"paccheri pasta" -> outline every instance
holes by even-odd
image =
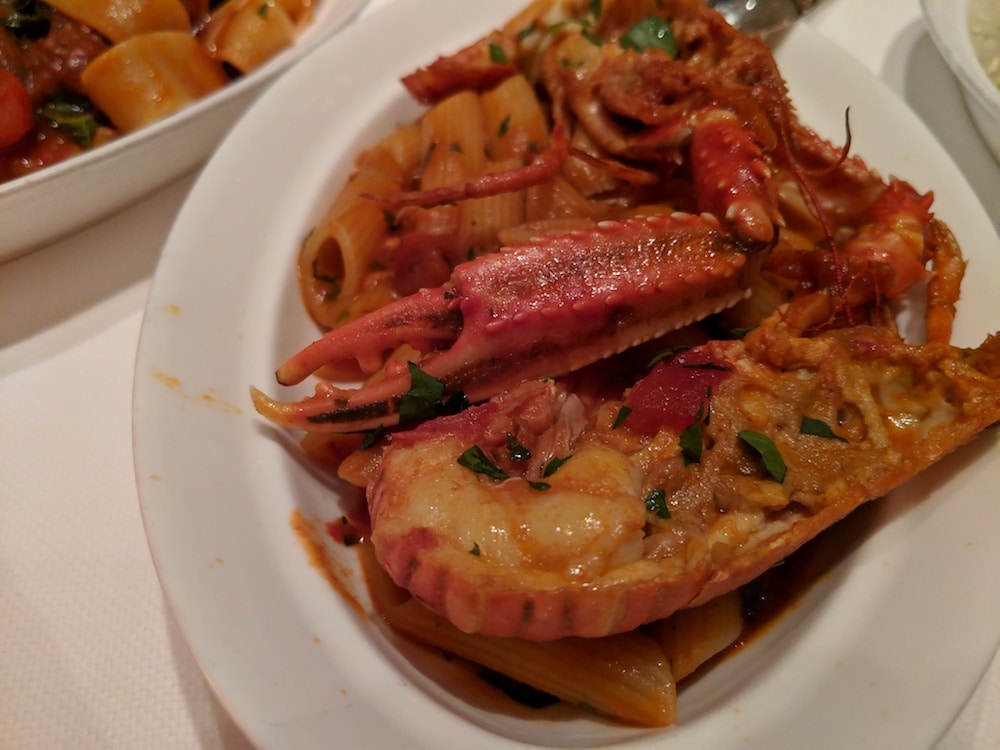
[[[328,332],[277,368],[278,383],[289,386],[318,375],[314,395],[282,403],[253,388],[254,406],[276,425],[306,432],[302,448],[365,492],[365,518],[354,531],[377,610],[390,626],[431,646],[623,722],[662,727],[677,720],[676,684],[740,638],[745,626],[740,595],[769,569],[866,502],[883,495],[1000,420],[1000,336],[966,351],[948,343],[965,264],[950,230],[931,213],[932,199],[898,178],[888,181],[799,122],[769,48],[761,39],[740,34],[699,0],[537,0],[492,34],[403,78],[407,91],[428,109],[358,155],[355,172],[301,248],[297,273],[306,309]],[[896,327],[893,302],[918,291],[924,294],[926,342],[905,343]],[[349,374],[362,378],[358,388],[339,385]]]
[[[137,0],[4,0],[0,6],[0,137],[0,182],[16,178],[100,145],[160,119],[220,89],[234,78],[248,73],[294,43],[298,30],[312,18],[314,0]]]

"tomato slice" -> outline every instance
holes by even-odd
[[[731,372],[725,364],[714,362],[697,353],[684,350],[668,359],[659,362],[647,376],[635,384],[625,399],[625,406],[631,410],[626,423],[630,429],[645,434],[654,434],[660,430],[668,430],[679,433],[694,421],[701,405],[707,400],[710,390],[730,376]]]
[[[17,143],[30,131],[34,124],[34,113],[29,93],[17,77],[7,71],[0,70],[0,148],[5,148]]]

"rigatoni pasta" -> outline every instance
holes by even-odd
[[[180,31],[160,31],[133,36],[117,44],[92,62],[82,74],[82,81],[92,101],[104,112],[119,131],[130,132],[157,120],[223,87],[229,80],[222,66],[188,33]]]

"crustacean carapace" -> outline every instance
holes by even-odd
[[[461,414],[441,418],[395,436],[384,452],[368,489],[372,543],[381,565],[413,596],[466,632],[540,640],[623,633],[746,584],[862,503],[887,493],[1000,420],[1000,336],[994,334],[979,349],[963,350],[945,344],[907,345],[887,329],[857,326],[809,338],[798,338],[779,328],[759,328],[740,341],[713,341],[664,359],[620,398],[588,406],[559,383],[532,381]]]
[[[330,362],[354,358],[364,367],[381,368],[384,353],[406,343],[420,353],[419,369],[441,382],[448,393],[463,391],[470,400],[481,401],[523,380],[559,376],[727,308],[745,297],[761,261],[761,253],[745,250],[711,218],[681,214],[652,216],[610,223],[486,255],[458,266],[446,286],[421,291],[333,331],[298,354],[277,370],[281,383],[294,384]],[[394,423],[412,382],[407,362],[387,365],[384,379],[360,389],[344,389],[322,382],[315,395],[300,402],[279,405],[257,390],[253,394],[258,410],[284,426],[315,431],[356,431]]]

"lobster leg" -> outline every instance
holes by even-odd
[[[747,250],[712,217],[673,213],[602,223],[590,230],[574,232],[487,255],[456,267],[449,285],[403,298],[373,314],[333,330],[290,359],[276,372],[280,384],[296,384],[324,365],[353,359],[370,372],[393,347],[406,343],[423,353],[414,364],[429,376],[442,382],[446,393],[463,391],[472,402],[483,400],[522,381],[561,375],[713,314],[743,299],[764,254]],[[402,362],[385,367],[384,377],[358,389],[343,389],[321,382],[314,395],[297,402],[279,403],[257,390],[252,393],[257,410],[280,425],[312,431],[350,432],[398,423],[400,405],[411,386],[410,368]]]

